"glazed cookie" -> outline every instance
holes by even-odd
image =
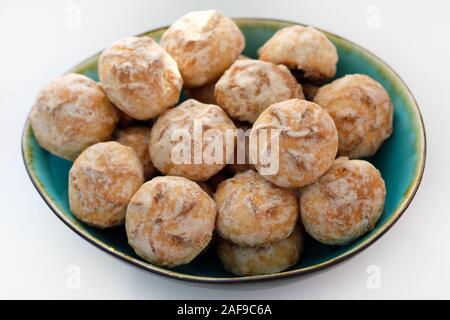
[[[251,128],[251,124],[246,122],[234,122],[237,128],[236,135],[236,142],[234,152],[234,158],[233,163],[227,165],[227,169],[233,173],[243,172],[254,168],[249,159],[249,136]]]
[[[69,173],[69,196],[70,208],[75,217],[87,224],[100,228],[105,228],[119,225],[124,222],[126,208],[131,198],[144,181],[142,164],[133,149],[122,145],[116,142],[105,142],[96,144],[86,149],[75,161]]]
[[[355,74],[348,75],[320,88],[315,96],[314,101],[327,111],[334,120],[339,133],[339,147],[338,154],[352,158],[368,157],[373,155],[391,134],[393,130],[393,107],[389,96],[383,86],[371,78],[365,75]]]
[[[244,48],[245,44],[245,38],[235,22],[215,10],[207,10],[203,11],[192,12],[185,15],[172,24],[163,34],[161,40],[161,45],[177,62],[186,87],[198,87],[217,80],[223,73],[238,57]]]
[[[306,231],[314,238],[322,243],[334,245],[344,245],[349,243],[374,228],[383,211],[386,192],[384,182],[378,170],[367,161],[359,160],[348,160],[348,158],[338,158],[328,171],[314,183],[302,189],[300,198],[301,218]]]
[[[335,158],[338,146],[338,134],[332,118],[321,108],[317,104],[304,100],[293,99],[274,104],[264,111],[254,124],[250,136],[250,146],[257,146],[250,149],[250,159],[260,173],[268,180],[281,187],[291,188],[304,186],[315,181],[328,170]],[[268,143],[263,143],[266,139]]]
[[[282,65],[276,65],[269,62],[247,59],[249,60],[237,60],[224,74],[219,80],[215,87],[215,96],[218,103],[232,118],[242,121],[254,122],[262,111],[274,103],[294,98],[304,99],[301,86],[286,67]]]
[[[133,197],[128,207],[126,217],[126,230],[129,243],[138,255],[153,264],[169,267],[190,263],[209,243],[213,233],[217,210],[214,201],[202,190],[198,184],[181,177],[164,176],[155,178],[143,185]]]
[[[269,61],[276,64],[283,64],[292,69],[302,70],[304,78],[313,81],[319,81],[331,78],[335,75],[338,59],[337,50],[331,41],[329,41],[325,34],[311,27],[307,27],[295,25],[281,29],[277,32],[258,50],[259,58],[265,61]]]
[[[160,116],[152,128],[150,143],[150,156],[155,167],[164,174],[169,175],[182,176],[194,181],[205,181],[221,170],[231,159],[233,152],[233,147],[227,147],[228,137],[233,138],[236,129],[232,121],[219,106],[208,104],[203,104],[191,98]]]
[[[150,132],[151,128],[142,126],[135,126],[122,129],[119,129],[114,132],[114,140],[124,145],[132,148],[136,153],[140,159],[143,165],[145,179],[147,180],[151,178],[155,175],[156,171],[154,167],[150,158],[149,151]]]
[[[109,140],[117,123],[117,115],[114,107],[109,101],[101,87],[94,81],[84,75],[74,74],[67,74],[53,81],[41,90],[38,94],[30,116],[30,120],[36,140],[41,147],[58,156],[68,160],[73,160],[86,148],[96,143]]]
[[[236,174],[233,178],[226,180],[219,185],[214,196],[218,210],[218,214],[216,226],[218,233],[224,238],[240,245],[254,246],[277,242],[288,237],[292,232],[296,224],[299,212],[297,198],[294,191],[278,187],[263,178],[255,170],[249,170],[245,172]]]
[[[148,120],[156,117],[164,111],[176,104],[179,98],[183,82],[176,63],[173,58],[150,37],[129,37],[116,42],[104,51],[99,60],[98,66],[99,78],[108,97],[114,105],[132,117],[139,120]]]
[[[200,87],[190,88],[185,88],[184,92],[186,93],[187,98],[191,98],[203,103],[210,104],[217,104],[214,94],[216,82],[210,82]],[[247,60],[251,58],[249,58],[243,55],[241,55],[236,59],[239,60]]]
[[[296,264],[303,250],[304,245],[303,238],[300,228],[297,226],[289,237],[277,242],[258,247],[244,246],[240,246],[222,238],[219,238],[217,246],[217,252],[220,259],[226,270],[238,276],[249,276],[271,274],[283,271]]]

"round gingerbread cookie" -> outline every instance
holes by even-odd
[[[173,23],[163,34],[161,40],[161,46],[176,60],[184,81],[185,87],[198,87],[217,80],[223,73],[238,57],[244,48],[245,44],[245,39],[242,33],[234,21],[215,10],[207,10],[188,13]]]
[[[301,86],[287,68],[283,65],[276,65],[272,63],[258,60],[246,59],[248,60],[237,60],[224,74],[215,85],[215,95],[217,103],[233,118],[242,121],[254,122],[263,110],[274,103],[295,98],[304,98]]]
[[[105,142],[96,144],[86,149],[75,161],[69,173],[69,198],[70,208],[75,217],[87,224],[100,228],[114,227],[123,223],[127,206],[131,198],[144,181],[142,164],[134,150],[116,142]]]
[[[374,155],[386,139],[389,138],[393,130],[393,107],[390,98],[388,94],[382,85],[368,76],[359,74],[355,74],[345,76],[332,82],[320,88],[313,100],[327,111],[333,119],[336,125],[339,136],[339,146],[338,155],[354,158],[368,157]]]
[[[36,140],[41,147],[58,156],[68,160],[73,160],[86,148],[96,143],[109,140],[118,121],[115,109],[106,96],[100,85],[86,76],[78,74],[67,74],[53,81],[41,90],[38,94],[30,116],[30,120]]]
[[[271,274],[281,272],[291,267],[297,263],[304,247],[304,241],[300,227],[297,226],[289,237],[280,241],[273,243],[255,247],[247,246],[240,246],[222,238],[219,238],[217,246],[217,253],[225,269],[234,274],[240,276],[249,276]]]
[[[258,51],[259,59],[277,64],[283,64],[292,69],[296,69],[302,71],[304,78],[313,82],[320,81],[331,78],[335,75],[338,57],[336,48],[331,41],[327,38],[325,34],[311,27],[306,27],[298,25],[287,27],[277,31]]]
[[[344,245],[349,243],[374,228],[383,211],[386,191],[384,182],[378,170],[367,161],[359,160],[351,160],[343,157],[336,160],[328,171],[314,183],[301,189],[300,204],[302,222],[307,232],[314,238],[322,243],[334,245]]]
[[[260,176],[255,170],[249,170],[245,172],[236,174],[233,178],[226,180],[219,185],[214,196],[218,208],[217,227],[217,231],[222,237],[240,245],[255,246],[279,241],[289,236],[292,232],[296,224],[299,212],[298,201],[294,191],[278,187]]]
[[[274,104],[264,111],[254,124],[250,136],[250,160],[263,177],[281,187],[292,188],[304,186],[317,180],[331,165],[335,158],[338,146],[338,134],[332,118],[320,107],[316,104],[305,100],[293,99]]]
[[[114,105],[132,117],[139,120],[147,120],[157,117],[164,111],[177,103],[181,92],[183,82],[176,63],[168,53],[151,38],[145,37],[130,37],[119,40],[106,49],[99,58],[98,69],[100,81],[108,97]]]
[[[165,176],[157,177],[146,183],[139,189],[133,197],[128,207],[126,217],[126,230],[129,243],[138,255],[150,262],[160,266],[171,267],[189,263],[206,248],[212,237],[217,212],[215,203],[199,185],[182,177]]]
[[[182,176],[194,181],[205,181],[221,170],[230,161],[233,154],[232,141],[236,129],[232,121],[219,106],[201,103],[192,99],[190,99],[161,115],[152,127],[149,150],[151,158],[155,167],[164,174],[169,175]]]
[[[213,81],[199,87],[190,88],[186,88],[185,87],[184,92],[187,98],[192,99],[194,99],[200,102],[208,104],[213,104],[217,105],[218,103],[217,102],[214,94],[216,82],[214,81]],[[235,60],[244,60],[251,59],[243,55],[241,55]]]

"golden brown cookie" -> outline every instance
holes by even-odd
[[[217,104],[214,94],[216,82],[210,82],[200,87],[190,88],[185,88],[184,91],[187,97],[187,98],[194,99],[200,102],[208,104]],[[235,60],[244,60],[251,59],[243,55],[241,55]]]
[[[183,82],[176,63],[172,57],[150,37],[128,37],[114,43],[102,53],[98,65],[100,81],[108,97],[114,105],[132,117],[139,120],[148,120],[156,117],[169,108],[176,104],[179,98]]]
[[[149,150],[149,146],[150,136],[151,127],[138,126],[134,126],[121,129],[117,129],[114,133],[114,140],[124,145],[132,148],[136,153],[140,159],[143,165],[145,179],[148,180],[154,176],[157,170],[154,167],[150,158]]]
[[[379,148],[387,138],[389,138],[393,130],[393,107],[389,95],[380,83],[365,75],[357,74],[352,74],[336,80],[331,83],[320,88],[315,96],[314,101],[327,111],[334,120],[339,133],[339,146],[338,155],[345,156],[352,158],[358,158],[372,156]]]
[[[338,59],[337,50],[331,41],[329,41],[325,34],[311,27],[306,27],[298,25],[287,27],[278,31],[258,50],[259,58],[265,61],[269,61],[276,64],[283,64],[292,69],[297,69],[302,71],[305,78],[311,81],[319,81],[331,78],[335,75]]]
[[[105,142],[96,144],[86,149],[75,161],[69,173],[69,196],[70,208],[75,217],[87,224],[100,228],[105,228],[119,225],[124,222],[126,208],[131,198],[144,181],[142,164],[134,150],[116,142]]]
[[[281,187],[294,188],[309,184],[317,180],[331,165],[334,161],[338,146],[338,137],[335,125],[331,117],[320,107],[316,104],[305,100],[293,99],[274,104],[264,111],[254,124],[250,136],[250,159],[260,174],[268,180]]]
[[[225,269],[234,274],[240,276],[249,276],[271,274],[283,271],[296,264],[303,250],[304,242],[300,227],[297,226],[289,237],[280,241],[262,246],[257,247],[245,246],[240,246],[222,238],[219,238],[217,246],[217,253]]]
[[[240,245],[244,245],[253,246],[276,242],[286,238],[292,233],[298,218],[299,211],[296,194],[291,190],[280,188],[263,178],[255,170],[249,170],[245,172],[236,174],[233,178],[226,180],[219,185],[214,196],[218,210],[218,214],[216,227],[218,232],[222,237]]]
[[[359,160],[348,160],[348,158],[338,158],[328,171],[314,183],[301,189],[300,204],[302,222],[307,232],[314,238],[322,243],[336,245],[344,245],[349,243],[374,228],[383,210],[386,192],[384,182],[378,170],[367,161]]]
[[[202,190],[198,184],[181,177],[163,176],[165,177],[157,177],[146,183],[139,189],[133,197],[128,207],[126,217],[126,230],[129,243],[138,255],[150,262],[160,266],[170,267],[190,263],[209,243],[213,233],[216,216],[216,206],[213,200]]]
[[[67,74],[51,82],[38,93],[37,97],[30,116],[31,125],[37,142],[41,147],[58,156],[68,160],[73,160],[86,148],[96,143],[109,140],[117,123],[117,115],[114,107],[109,101],[101,87],[94,81],[84,75],[76,74]]]
[[[150,146],[150,156],[155,167],[164,174],[169,175],[182,176],[194,181],[205,181],[221,170],[231,158],[233,151],[232,147],[227,147],[228,136],[232,138],[236,129],[232,121],[219,106],[208,104],[203,104],[191,98],[160,116],[153,126],[151,133]]]
[[[276,65],[272,63],[258,60],[246,59],[248,60],[237,60],[224,74],[215,85],[215,96],[218,104],[233,118],[242,121],[248,121],[252,123],[257,119],[261,112],[274,103],[294,98],[304,99],[302,89],[290,72],[284,65]]]
[[[245,44],[245,38],[235,22],[215,10],[206,10],[188,13],[173,23],[164,33],[161,39],[161,46],[167,50],[177,63],[183,78],[185,87],[198,87],[217,80],[223,73],[238,57],[244,48]]]

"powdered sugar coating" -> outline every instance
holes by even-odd
[[[123,129],[117,129],[114,133],[114,140],[124,145],[132,148],[136,153],[143,164],[144,174],[145,179],[147,180],[151,178],[155,175],[156,171],[152,163],[149,152],[149,146],[151,127],[137,126],[132,127],[128,127]]]
[[[73,160],[86,148],[98,142],[109,140],[117,123],[117,115],[113,106],[109,101],[101,87],[94,81],[84,75],[74,74],[67,74],[51,82],[38,93],[37,97],[30,116],[32,128],[37,141],[41,147],[58,156],[68,160]]]
[[[161,46],[176,60],[184,81],[185,87],[198,87],[210,82],[217,80],[223,73],[236,59],[245,47],[245,38],[235,22],[215,10],[206,10],[188,13],[176,21],[166,30],[161,39]]]
[[[318,81],[330,78],[334,76],[336,72],[336,67],[338,60],[337,50],[331,41],[321,32],[311,27],[306,27],[298,25],[287,27],[277,31],[258,51],[259,59],[277,64],[283,64],[292,69],[298,69],[304,71],[304,77],[312,81]]]
[[[314,183],[301,189],[300,202],[302,222],[307,232],[317,240],[326,244],[339,245],[347,244],[374,228],[383,210],[386,191],[384,182],[378,170],[367,161],[359,160],[348,160],[348,158],[338,158],[328,171]]]
[[[301,86],[296,80],[285,66],[262,61],[247,59],[249,60],[237,60],[224,74],[215,85],[215,96],[218,103],[232,118],[242,121],[254,122],[263,110],[272,104],[278,102],[294,98],[304,98]]]
[[[261,130],[274,129],[273,136],[278,135],[279,141],[279,151],[278,158],[279,168],[276,173],[262,176],[278,186],[290,188],[299,187],[312,183],[328,170],[335,158],[338,146],[338,134],[332,118],[321,108],[317,104],[304,100],[292,99],[279,103],[273,104],[262,113],[254,124],[250,136],[250,144],[256,144]],[[259,172],[264,173],[263,169],[268,166],[258,161],[258,154],[262,151],[250,148],[250,158]],[[270,154],[272,150],[276,150],[272,145],[273,138],[263,152]]]
[[[226,147],[227,136],[225,131],[230,130],[234,133],[236,129],[232,121],[227,115],[219,106],[208,104],[203,104],[190,98],[178,106],[169,110],[159,117],[152,129],[149,149],[151,158],[155,167],[164,174],[169,175],[182,176],[194,181],[205,181],[221,170],[232,156],[233,149]],[[190,147],[191,152],[188,163],[176,163],[172,157],[174,150],[182,149],[187,137],[173,140],[173,136],[174,132],[187,132],[191,142]],[[219,162],[207,163],[204,157],[208,150],[213,150],[222,148],[223,159],[222,157]],[[203,132],[202,143],[197,138],[194,132],[194,123],[198,123]],[[199,156],[200,163],[196,163],[195,158]],[[196,142],[201,151],[194,145]],[[223,141],[222,145],[217,141]]]
[[[390,98],[388,94],[382,85],[368,76],[359,74],[354,74],[345,76],[332,82],[320,88],[315,96],[314,101],[327,111],[335,121],[339,136],[339,147],[338,154],[342,156],[347,156],[350,158],[356,158],[372,156],[392,133],[393,129],[393,107]]]
[[[126,208],[131,198],[144,181],[142,164],[133,149],[122,145],[116,142],[105,142],[96,144],[86,149],[75,161],[69,173],[69,200],[71,210],[75,217],[87,224],[100,228],[105,228],[119,225],[124,222]]]
[[[189,88],[185,88],[184,92],[187,98],[194,99],[200,102],[208,104],[213,104],[217,105],[218,104],[215,98],[214,94],[216,82],[211,82],[199,87]],[[235,60],[244,60],[251,59],[243,55],[241,55]]]
[[[222,237],[240,245],[254,246],[277,242],[289,236],[292,232],[295,226],[299,212],[298,201],[296,195],[292,190],[280,188],[263,178],[255,170],[249,170],[245,172],[236,174],[233,178],[226,180],[219,185],[214,196],[218,209],[217,226],[217,231]]]
[[[164,111],[176,104],[179,98],[183,82],[176,63],[172,57],[150,37],[129,37],[117,41],[104,51],[100,57],[98,67],[100,80],[110,100],[120,109],[132,117],[139,120],[148,120],[156,117]]]
[[[222,238],[218,239],[217,252],[219,257],[225,269],[234,274],[240,276],[247,276],[271,274],[283,271],[296,264],[303,250],[304,244],[303,235],[298,225],[289,237],[278,242],[273,243],[258,247],[244,246],[240,246]]]
[[[128,207],[126,217],[126,230],[129,243],[139,256],[154,264],[167,267],[173,267],[191,262],[210,242],[214,228],[217,210],[214,201],[195,183],[181,177],[164,176],[155,178],[143,185],[133,197]]]

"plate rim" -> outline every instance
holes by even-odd
[[[315,28],[357,48],[375,60],[383,64],[400,82],[403,86],[419,119],[418,128],[420,135],[420,141],[418,141],[419,165],[412,182],[403,197],[402,201],[389,219],[379,230],[353,248],[333,258],[315,265],[299,269],[285,271],[273,274],[241,277],[236,276],[226,277],[216,277],[192,275],[162,268],[140,260],[119,251],[110,245],[89,234],[78,225],[69,219],[51,198],[35,174],[27,148],[29,136],[31,132],[29,117],[31,110],[28,115],[22,131],[21,148],[22,159],[28,175],[34,186],[46,204],[61,221],[73,231],[88,242],[109,254],[140,269],[174,279],[200,283],[239,283],[278,279],[296,276],[324,269],[356,255],[382,237],[398,220],[404,213],[411,203],[416,194],[424,174],[427,150],[426,132],[422,114],[414,96],[405,82],[393,68],[375,54],[350,40],[320,28]],[[239,23],[265,24],[272,23],[294,24],[306,26],[306,24],[288,20],[267,18],[232,18]],[[100,51],[79,63],[68,72],[80,67],[99,55]],[[153,33],[166,29],[167,26],[152,29],[137,36]]]

